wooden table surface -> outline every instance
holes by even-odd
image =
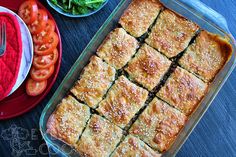
[[[110,0],[106,6],[99,13],[86,18],[74,19],[68,18],[60,15],[48,7],[45,1],[42,2],[50,11],[53,15],[59,27],[61,33],[63,48],[63,56],[61,69],[56,82],[48,96],[36,107],[29,112],[23,115],[13,119],[2,121],[0,121],[0,157],[21,156],[48,156],[47,148],[39,132],[39,119],[43,109],[61,82],[64,77],[92,37],[107,18],[120,0]],[[234,71],[202,119],[179,152],[177,156],[180,157],[199,157],[197,156],[231,157],[236,156],[236,69]],[[226,17],[230,30],[236,38],[236,0],[201,0],[206,4],[214,9]],[[4,134],[13,128],[16,128],[21,130],[22,135],[15,135],[14,138],[8,136]]]

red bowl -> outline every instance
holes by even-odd
[[[43,94],[40,95],[35,97],[27,96],[25,86],[25,82],[11,95],[0,102],[0,120],[12,118],[20,115],[28,111],[37,105],[37,104],[44,99],[49,92],[55,82],[59,72],[60,68],[61,61],[62,55],[62,46],[60,34],[57,25],[56,26],[56,33],[58,34],[59,40],[58,49],[59,55],[57,63],[55,65],[55,70],[53,75],[48,81],[47,87]],[[10,0],[12,1],[6,0],[1,0],[0,2],[0,6],[3,6],[12,10],[13,11],[17,12],[18,9],[20,5],[25,0]],[[48,10],[38,1],[37,0],[38,7],[46,10],[48,14],[49,18],[53,20],[56,25],[56,23],[54,19]]]

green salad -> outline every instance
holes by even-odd
[[[50,0],[53,4],[57,6],[63,10],[68,13],[70,13],[74,15],[78,15],[90,13],[90,12],[98,9],[106,0]]]

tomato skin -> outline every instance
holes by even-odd
[[[34,67],[31,68],[30,73],[31,78],[36,81],[43,81],[49,79],[52,75],[54,71],[54,65],[50,66],[49,68],[43,69],[37,69]]]
[[[32,80],[34,79],[29,78],[26,83],[26,93],[30,96],[37,96],[43,93],[47,86],[47,80],[46,80],[39,82]]]
[[[56,49],[54,49],[53,52],[50,53],[52,54],[40,56],[39,55],[35,55],[34,58],[33,62],[33,66],[38,69],[43,69],[48,68],[56,63],[56,62],[58,58],[58,50]]]
[[[50,40],[46,43],[40,44],[36,44],[34,47],[34,52],[38,55],[47,55],[51,53],[55,48],[56,50],[57,44],[58,46],[59,40],[58,35],[54,32],[53,32],[50,37]]]
[[[38,44],[47,43],[50,39],[51,34],[55,31],[55,23],[51,20],[49,18],[46,24],[45,29],[43,30],[39,33],[35,35],[33,35],[33,40],[35,44]]]
[[[29,25],[28,26],[29,29],[32,34],[37,34],[41,32],[46,26],[47,20],[48,20],[48,16],[46,11],[42,9],[39,9],[37,15],[36,19]]]
[[[26,24],[30,24],[36,20],[38,11],[38,7],[36,1],[32,0],[28,0],[24,2],[20,5],[19,9],[18,14]]]

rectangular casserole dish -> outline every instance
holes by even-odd
[[[232,36],[223,30],[213,22],[209,21],[209,18],[197,10],[188,5],[177,0],[163,0],[166,7],[171,9],[182,15],[188,19],[196,23],[202,28],[208,31],[219,35],[227,39],[233,47],[233,52],[225,65],[221,70],[214,80],[210,85],[208,93],[204,98],[199,106],[196,110],[191,116],[178,136],[176,140],[169,150],[162,155],[167,156],[175,156],[196,125],[207,110],[211,103],[214,99],[221,88],[235,67],[236,59],[236,51],[235,42]],[[64,97],[65,97],[79,77],[82,70],[89,62],[90,57],[95,54],[97,49],[104,39],[117,25],[119,19],[132,0],[122,0],[103,25],[98,31],[90,42],[81,54],[68,73],[58,88],[55,93],[46,106],[42,113],[40,120],[40,130],[42,135],[49,147],[51,147],[63,155],[68,156],[79,156],[73,149],[62,142],[58,140],[47,134],[46,129],[47,131],[46,124],[50,115],[52,114],[56,107]]]

